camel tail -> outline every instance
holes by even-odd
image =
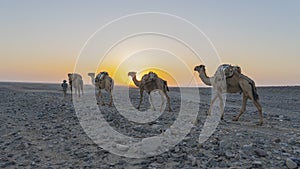
[[[249,84],[250,84],[252,88],[252,92],[254,100],[259,100],[259,96],[256,89],[254,82],[250,82]]]
[[[164,81],[164,84],[167,92],[168,91],[169,93],[169,89],[167,85],[167,81]]]

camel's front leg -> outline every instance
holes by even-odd
[[[220,101],[220,105],[221,115],[221,120],[225,119],[224,118],[224,104],[223,100],[222,95],[219,91],[218,93],[218,96]]]
[[[161,105],[160,112],[164,111],[163,110],[163,105],[164,107],[166,97],[164,93],[160,90],[159,89],[159,93],[161,96],[162,104]]]
[[[70,88],[71,94],[72,96],[72,84],[70,84]]]
[[[208,110],[207,115],[211,115],[211,110],[213,106],[213,105],[216,100],[218,96],[217,93],[213,98],[210,103],[210,106]]]
[[[240,117],[246,110],[246,106],[248,98],[243,92],[242,99],[242,106],[240,112],[237,117],[233,118],[233,121],[238,121]]]
[[[164,91],[165,96],[166,96],[169,110],[169,112],[172,112],[170,101],[170,97],[168,95],[166,91]]]
[[[154,107],[151,93],[150,91],[149,96],[149,100],[151,107],[152,110],[155,111],[156,111],[155,107]]]
[[[103,96],[101,90],[102,89],[99,89],[98,93],[98,97],[99,95],[101,100],[101,105],[104,106],[105,105]],[[99,104],[99,101],[96,103]]]
[[[145,91],[141,89],[140,92],[140,99],[139,104],[137,108],[138,109],[140,109],[140,106],[142,102],[143,98],[143,91]]]
[[[112,96],[112,91],[109,91],[110,97],[110,101],[109,105],[111,108],[113,99]]]
[[[75,88],[75,96],[78,96],[77,93],[78,88]],[[80,96],[80,93],[79,94]]]

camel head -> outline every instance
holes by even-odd
[[[74,80],[78,78],[78,79],[82,79],[82,76],[80,74],[76,73],[68,73],[68,78]]]
[[[95,73],[88,73],[88,77],[89,75],[92,79],[93,78],[95,77]]]
[[[71,83],[74,79],[74,74],[73,73],[69,73],[67,74],[68,76],[69,83]]]
[[[200,66],[195,66],[194,71],[198,71],[198,73],[201,69],[205,70],[205,65],[198,65]]]
[[[128,72],[128,76],[131,76],[132,78],[136,76],[137,73],[135,72]]]

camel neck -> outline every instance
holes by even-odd
[[[205,71],[206,70],[201,69],[200,71],[199,69],[199,76],[203,83],[207,85],[211,86],[211,84],[210,77],[208,77]]]
[[[94,76],[90,76],[91,78],[91,82],[94,86],[95,84],[95,77]]]
[[[138,87],[140,86],[140,81],[138,81],[135,75],[132,79],[135,85]]]

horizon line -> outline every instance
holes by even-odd
[[[25,83],[42,84],[59,84],[62,82],[45,81],[16,81],[18,80],[14,81],[7,81],[3,80],[5,81],[0,80],[0,83]],[[284,84],[286,85],[280,84],[272,84],[268,85],[258,85],[255,87],[300,87],[300,84]],[[203,85],[193,86],[179,86],[167,85],[170,87],[179,87],[177,88],[184,87],[196,87],[207,88],[211,88],[212,86]],[[135,87],[137,86],[126,85],[122,85],[118,84],[114,86],[121,87]],[[87,83],[83,85],[89,85],[93,86],[94,85],[90,83]]]

